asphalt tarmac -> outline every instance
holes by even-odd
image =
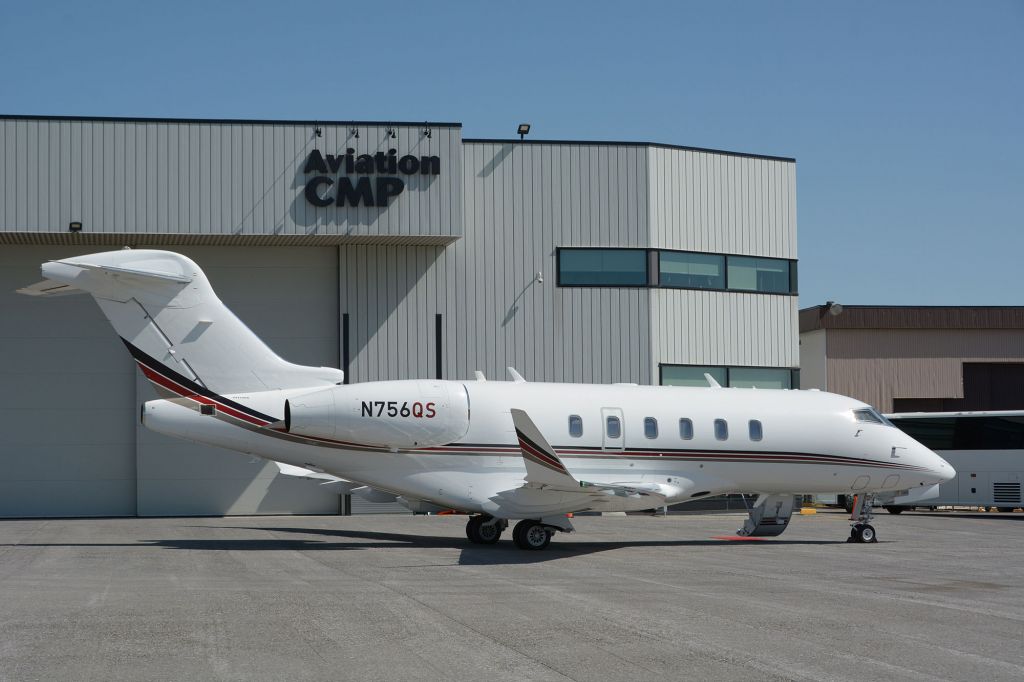
[[[28,520],[0,521],[0,680],[624,680],[1023,680],[1024,676],[1024,514],[882,513],[876,520],[878,544],[848,544],[848,523],[840,512],[794,518],[788,531],[778,539],[745,542],[713,539],[733,533],[744,517],[734,514],[576,518],[577,534],[557,536],[545,552],[514,549],[508,533],[496,546],[469,546],[464,535],[465,517],[404,516]]]

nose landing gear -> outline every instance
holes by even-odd
[[[860,494],[855,496],[851,518],[854,522],[851,528],[851,532],[847,542],[856,543],[877,543],[877,536],[875,530],[869,523],[873,519],[872,506],[876,497],[872,494]]]

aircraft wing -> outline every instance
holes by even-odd
[[[281,475],[321,481],[322,484],[326,484],[335,483],[344,484],[353,488],[360,487],[362,484],[352,482],[330,474],[275,461],[274,463],[277,467]]]
[[[564,493],[581,493],[588,496],[596,494],[613,495],[623,497],[648,496],[652,498],[652,506],[663,503],[667,492],[661,484],[640,482],[595,483],[578,480],[570,474],[564,464],[525,411],[513,408],[511,412],[520,449],[526,466],[525,487],[547,489]]]

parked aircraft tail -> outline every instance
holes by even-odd
[[[216,393],[237,393],[307,387],[314,388],[343,382],[343,372],[337,369],[299,366],[281,359],[220,301],[200,267],[187,257],[169,251],[124,249],[47,262],[42,265],[43,282],[21,289],[19,293],[38,296],[51,296],[82,292],[90,293],[148,377],[160,385],[151,373],[156,372]]]

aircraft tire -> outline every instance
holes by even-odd
[[[877,543],[877,535],[875,529],[870,524],[856,524],[851,531],[851,536],[847,542],[868,543]]]
[[[521,549],[535,551],[545,549],[550,543],[552,532],[540,523],[534,520],[527,519],[519,522],[515,527],[513,531],[513,540],[517,547]]]
[[[488,525],[483,525],[492,518],[485,515],[478,515],[470,518],[467,523],[466,530],[466,534],[469,541],[475,544],[494,544],[498,542],[502,533],[502,529],[500,525],[496,523]]]
[[[902,513],[904,510],[904,508],[899,506],[892,505],[884,507],[888,513],[896,515]]]

